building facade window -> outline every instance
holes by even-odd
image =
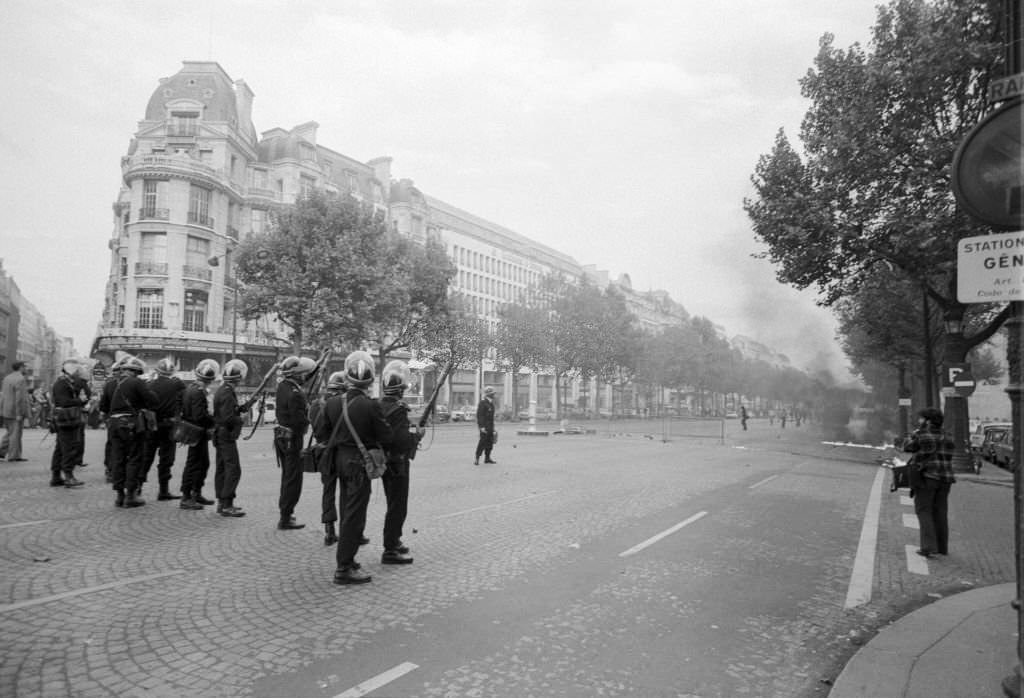
[[[203,225],[208,227],[212,227],[212,220],[209,215],[211,195],[210,190],[195,185],[191,185],[190,190],[190,202],[188,216],[188,222]]]
[[[267,189],[268,177],[267,171],[263,169],[254,169],[252,172],[252,187],[260,189]]]
[[[137,297],[137,308],[136,327],[146,329],[163,329],[163,289],[139,289]]]
[[[143,206],[142,217],[153,219],[156,215],[156,211],[158,207],[158,184],[157,180],[147,179],[143,181]]]
[[[310,196],[315,188],[315,179],[306,175],[300,175],[300,192],[303,197],[306,197]]]
[[[140,236],[139,263],[135,273],[152,273],[167,274],[167,243],[166,234],[161,232],[143,232]]]
[[[251,214],[251,232],[254,234],[262,234],[265,228],[266,212],[260,209],[252,209]]]
[[[208,294],[202,291],[196,290],[186,290],[184,298],[184,311],[182,329],[186,331],[201,332],[205,331],[208,302]]]
[[[354,172],[346,172],[346,176],[348,187],[350,192],[355,193],[359,190],[358,184],[358,180]]]

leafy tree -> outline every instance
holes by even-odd
[[[361,342],[365,337],[368,315],[360,310],[381,286],[380,280],[388,277],[377,252],[390,234],[381,219],[351,198],[329,197],[320,191],[298,200],[294,206],[283,207],[275,211],[267,232],[252,235],[240,244],[235,254],[237,274],[245,289],[242,301],[242,314],[248,318],[271,314],[290,330],[295,352],[306,346],[319,344],[330,345]]]
[[[520,370],[526,367],[538,372],[545,363],[547,346],[545,336],[548,320],[548,313],[541,308],[523,303],[513,303],[505,306],[499,310],[499,322],[494,340],[497,365],[503,370],[510,372],[512,377],[512,415],[518,414],[519,407],[518,403]]]
[[[989,3],[979,0],[895,0],[879,10],[870,54],[857,45],[845,50],[834,48],[832,35],[824,35],[814,67],[801,81],[802,95],[812,101],[800,131],[805,151],[802,159],[780,130],[772,152],[759,160],[752,179],[757,196],[743,202],[757,236],[767,247],[766,257],[776,264],[778,280],[802,288],[817,286],[821,305],[830,306],[865,283],[886,262],[923,286],[946,312],[965,312],[951,292],[958,239],[988,231],[958,210],[949,183],[953,155],[966,134],[985,112],[987,81],[1001,57]],[[985,340],[987,335],[969,338],[964,349]],[[1003,313],[993,319],[998,323],[1007,317]]]
[[[464,367],[476,365],[491,343],[486,323],[475,315],[466,298],[459,294],[453,294],[448,299],[447,303],[426,322],[417,336],[415,347],[419,353],[439,366],[448,367],[452,372]]]

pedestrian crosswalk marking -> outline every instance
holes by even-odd
[[[921,556],[916,553],[917,545],[905,545],[905,553],[907,560],[908,571],[912,573],[923,575],[929,575],[929,569],[926,557]]]

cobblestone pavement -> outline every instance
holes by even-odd
[[[135,510],[117,510],[101,469],[102,431],[88,431],[86,487],[76,491],[47,487],[49,446],[39,431],[26,432],[27,463],[0,464],[0,696],[596,696],[821,695],[860,643],[890,620],[941,595],[975,586],[1012,581],[1012,489],[970,480],[955,485],[951,501],[951,555],[920,574],[907,570],[904,546],[917,543],[897,494],[883,493],[872,600],[853,610],[843,606],[871,482],[874,452],[823,447],[810,429],[780,431],[754,421],[750,433],[729,422],[726,441],[678,438],[663,443],[649,424],[619,425],[600,434],[520,438],[504,426],[495,466],[472,467],[473,428],[446,424],[413,465],[412,499],[405,538],[417,560],[411,567],[379,566],[384,497],[375,483],[362,562],[375,581],[359,588],[332,585],[333,551],[321,543],[318,478],[308,476],[296,515],[306,530],[276,530],[277,474],[267,428],[242,445],[243,472],[238,501],[249,514],[241,520],[182,510],[173,502],[155,502],[155,485],[147,485],[147,505]],[[625,551],[698,515],[696,519],[634,554]]]

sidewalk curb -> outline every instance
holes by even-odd
[[[828,698],[844,698],[868,696],[910,696],[912,673],[919,659],[978,613],[1005,608],[1008,616],[1013,613],[1010,606],[1016,592],[1016,583],[1004,583],[964,592],[939,600],[904,616],[882,630],[852,657],[836,680]],[[1006,666],[1007,674],[1012,670],[1012,666]]]

